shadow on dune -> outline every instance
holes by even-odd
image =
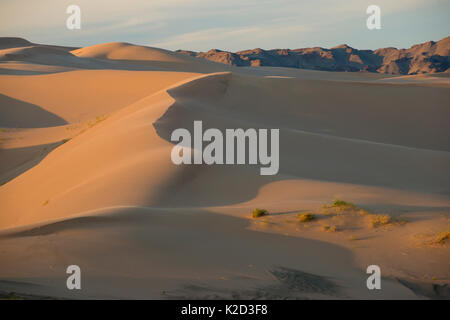
[[[198,62],[193,65],[186,63],[155,61],[123,60],[103,59],[79,57],[72,55],[73,56],[61,57],[57,56],[56,58],[46,56],[34,58],[27,58],[11,56],[6,61],[20,62],[33,64],[41,66],[58,67],[62,69],[39,71],[14,69],[0,68],[0,74],[15,75],[29,75],[50,74],[68,72],[76,70],[113,70],[136,71],[157,71],[180,72],[189,72],[203,74],[214,72],[227,71],[234,70],[236,67],[211,62],[211,64]]]
[[[62,118],[46,110],[39,106],[23,101],[1,94],[0,95],[0,127],[13,128],[37,128],[57,126],[67,124],[67,122]]]
[[[235,69],[235,67],[213,62],[209,61],[197,61],[197,58],[192,58],[193,60],[190,64],[189,62],[157,61],[133,60],[115,60],[109,59],[106,61],[110,61],[116,64],[116,67],[121,68],[128,70],[144,71],[147,70],[181,72],[206,73],[229,71]]]
[[[377,111],[375,105],[368,109],[373,115],[369,117],[380,120],[372,122],[370,132],[358,123],[359,119],[351,110],[366,98],[363,94],[360,99],[352,98],[351,107],[343,107],[343,112],[333,130],[349,127],[354,128],[347,132],[348,136],[341,136],[335,133],[320,133],[307,130],[333,120],[333,114],[341,113],[329,106],[331,115],[325,111],[308,117],[311,106],[305,105],[303,101],[284,103],[285,97],[276,100],[270,91],[271,87],[254,85],[250,80],[227,73],[200,78],[176,88],[166,91],[176,100],[162,117],[153,124],[158,135],[170,143],[174,144],[170,139],[172,131],[178,128],[186,128],[193,134],[193,122],[200,119],[203,124],[203,132],[209,128],[218,128],[223,134],[227,128],[280,128],[280,170],[276,176],[259,176],[259,165],[184,165],[183,169],[196,173],[190,175],[179,184],[176,192],[160,200],[160,205],[227,205],[241,202],[254,198],[261,187],[269,183],[282,180],[301,179],[382,187],[448,195],[450,193],[449,172],[450,154],[445,151],[423,149],[389,143],[397,138],[394,131],[387,137],[384,129],[391,120],[386,116],[384,107]],[[423,118],[417,105],[413,115],[410,111],[411,123]],[[326,88],[331,89],[334,96],[338,93],[327,82],[322,96],[327,96]],[[372,95],[383,90],[388,86],[374,86]],[[350,91],[354,83],[339,84]],[[429,118],[436,122],[440,115],[438,111]],[[316,80],[314,90],[320,90],[322,82]],[[354,90],[362,90],[368,92],[366,87],[358,84]],[[362,139],[375,133],[374,141]],[[404,137],[408,135],[400,128],[397,132]],[[444,134],[439,145],[443,146],[446,138]],[[246,91],[248,86],[253,86],[249,95]],[[430,134],[425,141],[431,141],[434,136]],[[426,131],[427,125],[421,125],[420,130]],[[387,139],[387,143],[376,141],[376,139]],[[334,105],[333,99],[329,98],[328,104]],[[362,111],[358,111],[361,117],[366,117]],[[409,130],[420,128],[412,126]],[[303,120],[303,112],[307,118]]]
[[[35,295],[70,298],[88,298],[219,299],[291,299],[368,298],[371,293],[365,288],[366,274],[355,267],[353,254],[345,248],[325,242],[251,230],[247,220],[200,209],[174,209],[135,207],[117,207],[88,212],[83,216],[33,226],[21,227],[0,232],[0,269],[8,261],[15,261],[14,267],[18,278],[31,284],[16,285],[0,273],[0,291],[25,293]],[[69,291],[65,289],[67,257],[70,257],[70,263],[78,263],[82,266],[84,283],[82,291]],[[399,283],[384,279],[382,297],[397,298],[410,298],[414,295]],[[14,245],[19,240],[24,251],[29,247],[47,248],[51,240],[51,250],[40,250],[24,259],[16,259],[19,254]],[[48,268],[48,261],[52,261],[52,268]]]
[[[342,288],[333,281],[324,276],[318,275],[280,266],[274,266],[266,271],[274,277],[274,283],[256,286],[244,289],[223,288],[199,284],[186,284],[177,289],[163,293],[162,298],[166,299],[189,300],[193,299],[206,300],[212,300],[216,299],[225,300],[231,299],[236,300],[257,300],[261,299],[278,300],[291,300],[345,298],[342,292]]]
[[[113,297],[162,298],[169,299],[176,295],[191,299],[209,295],[213,291],[221,292],[224,298],[251,298],[296,299],[314,295],[318,298],[345,296],[340,284],[344,281],[340,276],[354,276],[353,281],[364,281],[364,275],[353,268],[353,257],[351,252],[343,248],[324,242],[255,231],[248,229],[248,221],[203,210],[138,208],[132,207],[103,210],[101,214],[94,212],[87,216],[71,218],[61,221],[0,232],[0,260],[6,261],[16,254],[8,249],[8,243],[20,240],[23,248],[45,242],[51,235],[53,249],[34,255],[16,267],[25,272],[31,280],[29,286],[0,281],[0,290],[57,297],[54,292],[64,292],[66,297],[78,297],[76,293],[49,287],[45,280],[50,278],[53,286],[58,282],[54,279],[65,279],[65,260],[53,260],[52,252],[62,250],[73,262],[82,261],[84,285],[81,295],[93,296],[99,298],[106,294]],[[54,261],[54,269],[45,268],[45,273],[40,275],[40,264]],[[127,275],[128,265],[133,265],[133,276],[138,282],[131,281]],[[179,288],[186,288],[190,285],[204,288],[181,293]],[[95,292],[94,281],[104,281],[101,292]],[[94,271],[105,265],[109,266],[100,276]],[[219,280],[223,273],[229,281]],[[109,239],[105,243],[98,239]],[[328,268],[332,262],[335,268]],[[179,278],[174,285],[173,278]]]
[[[365,203],[364,208],[378,212],[385,212],[393,215],[394,216],[399,215],[403,213],[417,213],[424,212],[428,213],[432,212],[433,213],[444,213],[450,211],[450,206],[430,206],[408,205],[404,204],[400,205],[393,203],[385,203],[381,204],[377,203]],[[416,218],[420,218],[417,215]]]
[[[35,71],[31,70],[9,69],[5,68],[0,68],[0,74],[3,75],[39,75],[43,74],[56,73],[56,72]],[[1,67],[1,63],[0,65]]]
[[[20,148],[2,149],[0,146],[0,185],[4,184],[25,172],[38,164],[53,150],[65,142],[67,140],[58,141],[58,142],[41,145]]]
[[[424,297],[435,300],[450,300],[450,286],[447,284],[441,284],[443,285],[432,283],[428,283],[413,281],[402,279],[397,279],[399,283],[400,283],[415,293],[416,295]]]
[[[36,226],[27,226],[19,229],[24,229],[22,230],[18,230],[8,231],[2,235],[0,232],[0,238],[12,238],[31,237],[51,235],[69,230],[86,229],[90,229],[106,227],[110,224],[128,223],[130,218],[128,216],[119,214],[105,215],[99,214],[97,215],[90,215],[68,218],[64,220],[60,221],[40,224]],[[133,217],[133,222],[146,221],[144,216],[135,214]]]

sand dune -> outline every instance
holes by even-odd
[[[0,49],[9,49],[17,47],[25,47],[31,45],[32,43],[25,39],[14,37],[4,37],[0,38]]]
[[[80,58],[99,59],[110,62],[118,62],[130,66],[139,66],[139,68],[152,68],[157,70],[178,71],[202,73],[207,73],[233,69],[234,68],[209,61],[205,63],[204,61],[178,53],[162,49],[135,45],[121,42],[113,42],[104,44],[96,45],[71,51],[72,54]]]
[[[9,75],[1,76],[0,83],[3,94],[15,99],[24,101],[39,106],[43,109],[56,115],[70,123],[90,120],[96,117],[113,112],[168,86],[173,83],[192,76],[192,74],[180,72],[176,73],[158,72],[135,72],[119,70],[77,70],[77,71],[26,77]],[[51,94],[40,94],[48,88],[53,88]],[[13,124],[1,123],[6,127],[20,127]],[[95,90],[95,94],[91,93]]]
[[[66,51],[58,48],[43,46],[31,46],[27,47],[20,47],[9,49],[5,49],[1,50],[0,55],[0,60],[21,60],[21,59],[37,57],[44,55],[51,56],[64,56],[68,57],[71,55]]]
[[[181,62],[185,60],[183,56],[180,56],[170,51],[156,48],[138,46],[127,43],[119,42],[114,42],[112,43],[102,44],[91,46],[86,48],[82,48],[71,51],[71,53],[79,57],[83,57],[118,60],[137,60],[148,61]]]
[[[50,154],[37,167],[7,184],[2,191],[6,193],[4,205],[12,214],[1,220],[10,222],[9,227],[59,218],[64,211],[67,215],[103,207],[127,204],[146,206],[167,206],[176,203],[195,206],[233,204],[248,200],[245,196],[250,196],[270,180],[257,175],[255,166],[207,168],[203,166],[178,167],[167,161],[172,147],[169,136],[174,129],[180,127],[190,128],[195,119],[202,119],[206,127],[225,128],[246,127],[262,128],[270,124],[265,119],[271,119],[271,124],[282,128],[281,157],[284,161],[280,169],[281,179],[297,177],[328,181],[380,186],[448,195],[448,165],[450,158],[446,152],[413,148],[361,139],[367,137],[341,138],[336,135],[313,133],[297,129],[303,121],[304,115],[294,115],[278,108],[275,113],[265,109],[262,102],[252,104],[248,100],[253,96],[262,97],[262,92],[255,94],[248,88],[249,95],[234,93],[232,76],[227,73],[203,76],[182,86],[158,92],[121,109],[65,144]],[[243,175],[248,176],[250,187],[244,184],[230,192],[219,192],[210,186],[208,181],[222,181],[223,176],[228,176],[229,185],[238,184]],[[33,197],[17,206],[19,190],[32,189],[38,180],[47,186],[36,192],[25,192]],[[270,93],[260,101],[275,105],[282,105],[272,100],[275,94]],[[92,197],[92,192],[102,188],[105,193]],[[408,136],[413,135],[405,127],[397,129]],[[245,112],[231,108],[239,105],[246,105]],[[56,168],[59,172],[58,176],[46,181]],[[301,119],[296,123],[287,123],[288,119]],[[352,122],[361,123],[359,119],[353,117]],[[312,121],[308,121],[311,126],[320,127]],[[228,95],[238,100],[227,101]],[[325,84],[317,83],[322,89]],[[218,202],[210,200],[219,197]],[[279,114],[287,115],[280,119]]]
[[[0,208],[0,290],[51,296],[77,297],[65,289],[65,265],[80,264],[89,284],[82,297],[192,298],[237,297],[249,298],[425,298],[428,291],[404,283],[445,284],[450,280],[448,244],[429,246],[426,233],[435,233],[448,228],[450,177],[448,89],[446,78],[437,75],[432,82],[426,77],[385,77],[380,75],[319,72],[278,68],[234,68],[163,50],[122,43],[108,43],[64,52],[53,68],[50,49],[36,52],[45,63],[18,55],[7,57],[9,50],[26,55],[29,49],[3,49],[6,58],[19,60],[3,62],[9,74],[0,74],[0,127]],[[173,145],[169,136],[175,128],[191,128],[194,120],[202,120],[205,128],[280,128],[280,173],[275,176],[260,176],[258,166],[176,166],[169,160]],[[294,220],[297,212],[305,210],[317,211],[335,197],[344,198],[376,213],[388,213],[394,217],[408,216],[410,223],[374,229],[343,219],[340,232],[332,234],[320,230],[333,216],[320,215],[320,220],[305,227]],[[384,290],[376,295],[365,289],[365,266],[379,263],[386,278]],[[254,207],[263,207],[274,213],[263,222],[247,220]],[[15,75],[13,70],[24,70],[24,64],[30,69],[49,74]],[[88,70],[73,70],[73,59],[84,61]],[[363,240],[354,243],[348,240],[353,233]],[[384,251],[387,241],[399,244]]]
[[[356,296],[370,298],[370,293],[357,283],[366,281],[364,273],[352,268],[352,254],[343,248],[317,241],[247,230],[245,220],[214,214],[198,209],[157,209],[124,207],[106,209],[99,212],[92,212],[90,216],[75,218],[29,231],[9,234],[0,241],[8,259],[1,259],[2,276],[13,280],[25,276],[20,270],[34,264],[36,270],[22,278],[22,282],[35,283],[34,275],[39,274],[42,279],[37,286],[22,284],[31,294],[40,294],[44,291],[50,296],[76,297],[137,298],[242,298],[246,299],[323,298],[335,299]],[[81,293],[60,289],[58,284],[65,281],[65,266],[72,261],[78,261],[83,267],[86,286]],[[399,296],[416,299],[410,290],[391,281],[386,280],[386,298]],[[25,252],[14,250],[14,246],[27,244],[31,239],[35,239],[34,247],[40,252],[24,260]],[[1,288],[17,290],[21,283],[0,282]],[[335,262],[330,270],[328,263],[330,259]],[[290,276],[279,275],[282,271]],[[327,252],[327,256],[318,253]]]

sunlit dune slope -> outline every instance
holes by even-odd
[[[83,57],[118,60],[138,60],[155,61],[176,62],[180,62],[187,60],[183,55],[179,55],[170,51],[162,49],[135,45],[122,42],[112,42],[73,50],[71,53],[79,57]]]
[[[23,104],[33,104],[35,110],[41,109],[58,117],[69,123],[90,120],[98,116],[107,114],[126,106],[173,83],[194,75],[188,73],[150,72],[146,71],[138,72],[119,70],[82,70],[45,75],[27,76],[21,76],[5,75],[0,78],[0,92],[3,100],[15,100]],[[44,122],[40,123],[39,118],[33,118],[34,124],[28,125],[17,122],[9,123],[3,118],[0,126],[13,128],[18,127],[44,127],[49,125]],[[11,108],[9,103],[3,102],[1,106],[0,112],[10,115],[17,112],[17,116],[30,117],[20,108]],[[64,124],[52,122],[53,125]]]

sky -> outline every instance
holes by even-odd
[[[212,48],[233,51],[257,48],[269,49],[276,48],[333,47],[344,43],[359,49],[375,49],[383,47],[408,48],[412,45],[432,40],[436,41],[450,35],[450,0],[259,0],[38,0],[0,0],[0,36],[12,36],[25,38],[31,42],[82,47],[102,43],[119,41],[174,50],[179,49],[206,51]],[[381,10],[381,30],[368,30],[366,26],[368,5],[378,5]],[[69,30],[66,26],[66,21],[69,16],[66,12],[67,7],[74,4],[81,8],[81,30]]]

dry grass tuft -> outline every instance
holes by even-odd
[[[338,231],[336,226],[335,225],[329,226],[327,225],[322,227],[322,231],[329,232],[336,232]]]
[[[393,221],[391,216],[387,214],[369,214],[369,222],[371,227],[374,228],[381,226],[387,225],[392,223]]]
[[[359,214],[365,216],[370,215],[370,212],[366,210],[362,209],[360,209],[359,212]]]
[[[450,230],[445,231],[441,232],[436,235],[435,236],[431,243],[434,244],[445,244],[448,239],[450,239]]]
[[[304,212],[306,213],[298,214],[298,216],[299,220],[297,220],[301,223],[308,222],[315,219],[316,217],[313,213],[309,212]]]
[[[252,217],[255,218],[256,218],[268,215],[268,211],[264,209],[255,208],[252,212]]]
[[[106,116],[104,115],[99,115],[101,116],[97,116],[95,120],[91,121],[90,120],[87,124],[88,128],[91,128],[101,122],[105,120],[106,118]]]
[[[349,202],[339,199],[335,199],[332,204],[332,207],[335,208],[345,211],[344,210],[356,209],[356,207],[353,203]]]

